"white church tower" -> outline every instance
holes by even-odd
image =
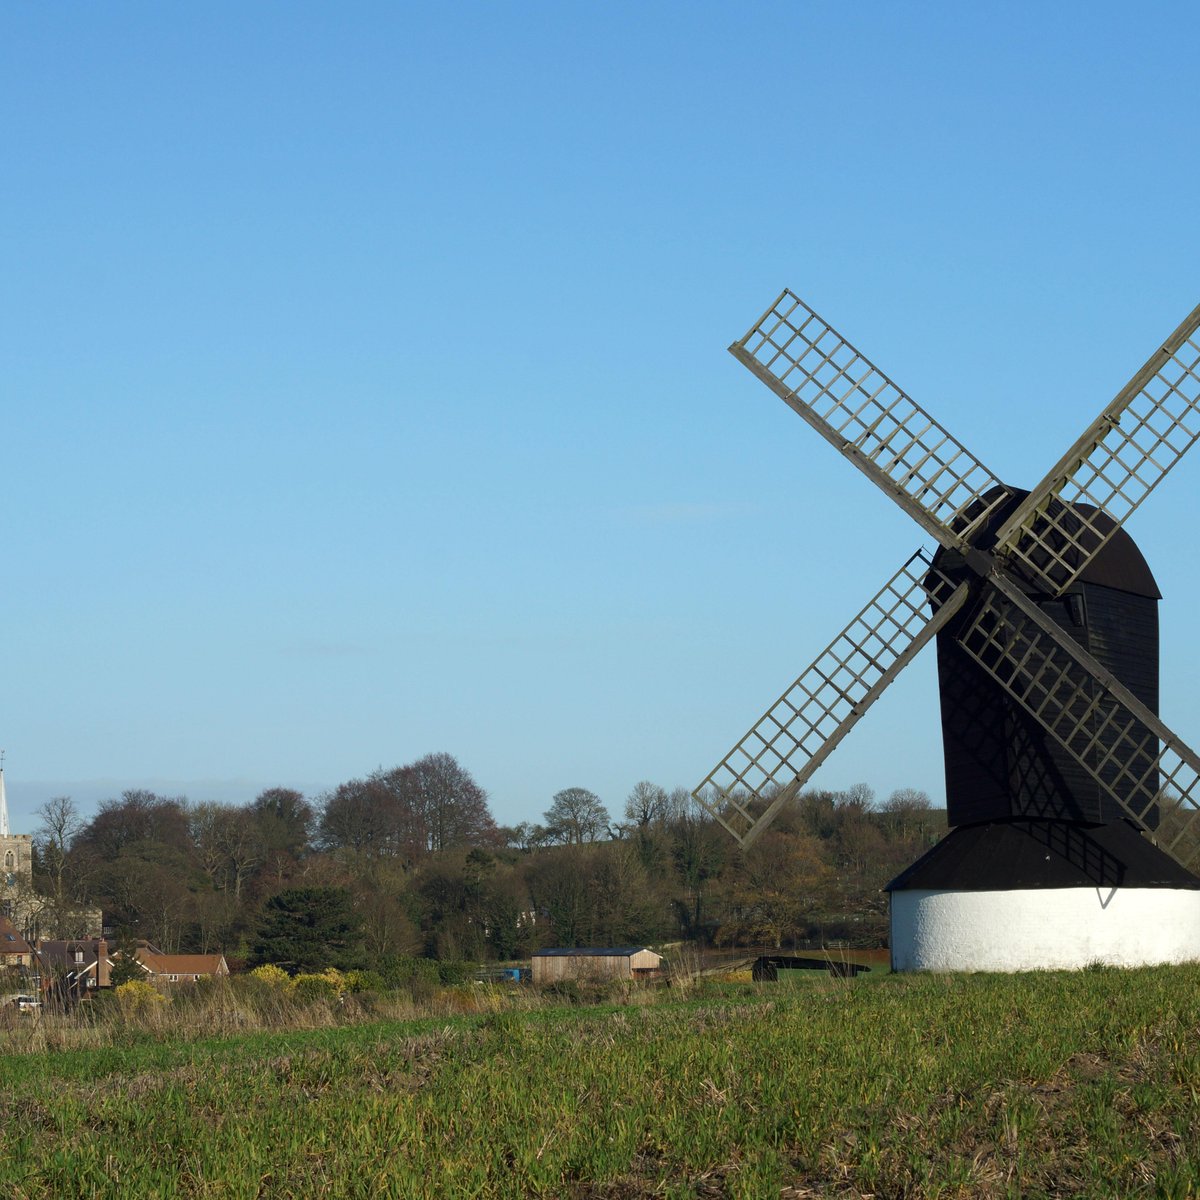
[[[32,882],[32,835],[15,835],[11,833],[4,784],[3,751],[0,751],[0,913],[10,910],[6,915],[11,915],[18,895],[30,891]]]
[[[0,839],[7,838],[10,832],[4,781],[3,764],[3,751],[0,751]]]
[[[101,936],[103,914],[100,910],[71,905],[66,911],[55,911],[46,898],[36,893],[33,887],[33,838],[31,834],[13,834],[10,827],[5,789],[3,763],[4,752],[0,750],[0,916],[7,916],[29,941],[42,936],[61,938],[88,938]]]

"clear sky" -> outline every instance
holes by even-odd
[[[3,509],[0,728],[14,829],[32,828],[36,805],[65,790],[85,806],[132,785],[241,802],[270,784],[319,789],[435,750],[454,753],[488,791],[500,822],[537,819],[561,787],[589,786],[615,811],[638,779],[691,787],[918,544],[918,529],[725,352],[785,285],[799,292],[1008,481],[1030,485],[1200,298],[1196,62],[1200,13],[1194,4],[165,4],[112,2],[0,7],[0,330]],[[1165,592],[1163,716],[1190,744],[1199,744],[1196,521],[1200,452],[1193,454],[1130,523]],[[944,790],[931,654],[873,709],[815,782]]]

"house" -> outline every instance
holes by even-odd
[[[57,993],[63,1000],[77,1000],[96,993],[98,989],[109,987],[113,962],[106,939],[102,938],[44,939],[38,941],[36,949],[40,965],[43,991]]]
[[[34,950],[19,932],[11,920],[5,916],[0,916],[0,968],[30,968],[34,961]]]
[[[633,980],[653,977],[661,971],[662,956],[644,946],[598,948],[550,948],[537,951],[532,955],[532,981],[536,986],[566,979],[604,979]]]
[[[157,985],[167,985],[181,983],[195,983],[198,979],[230,975],[229,969],[223,954],[164,954],[147,942],[138,942],[132,958],[145,970],[147,981]]]

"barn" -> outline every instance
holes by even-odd
[[[546,948],[532,954],[532,981],[535,986],[566,979],[609,979],[632,980],[652,977],[660,971],[663,959],[661,955],[647,948],[639,946],[601,947]]]

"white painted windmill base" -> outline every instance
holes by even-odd
[[[1013,971],[1082,968],[1093,963],[1129,967],[1200,960],[1200,890],[1138,887],[1115,888],[1067,887],[996,891],[898,890],[891,892],[891,952],[894,971]]]

